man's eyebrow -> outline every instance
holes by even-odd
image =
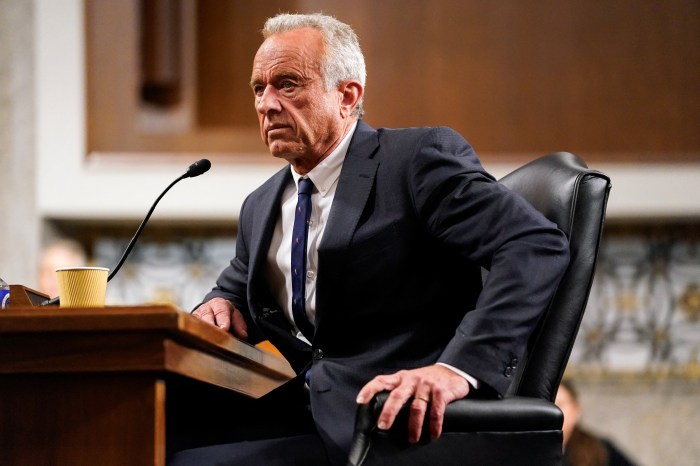
[[[278,82],[285,79],[291,79],[297,81],[305,81],[305,78],[298,73],[290,71],[284,71],[279,73],[272,76],[269,82]],[[256,85],[263,84],[265,81],[261,78],[257,77],[253,77],[250,82],[250,86],[253,87]]]
[[[288,71],[284,72],[281,72],[273,78],[280,79],[285,79],[289,78],[297,80],[299,80],[303,79],[299,74],[294,72]]]

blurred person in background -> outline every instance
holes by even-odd
[[[580,425],[580,420],[582,412],[582,407],[579,401],[577,393],[570,380],[563,380],[560,386],[554,403],[562,410],[564,415],[563,430],[564,466],[637,466],[609,440],[598,436]]]
[[[87,265],[87,256],[85,251],[81,244],[75,240],[63,238],[59,238],[51,241],[43,249],[38,268],[38,291],[51,297],[55,297],[59,295],[56,269],[66,267],[81,267]]]

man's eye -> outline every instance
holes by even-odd
[[[280,86],[283,89],[291,89],[297,86],[295,84],[294,82],[285,80],[285,81],[282,82]]]
[[[264,87],[260,85],[255,85],[257,86],[253,86],[253,90],[255,95],[262,95],[263,91],[264,91]]]

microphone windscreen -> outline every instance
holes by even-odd
[[[189,166],[189,167],[185,175],[188,177],[195,177],[200,175],[208,171],[211,167],[211,162],[207,159],[202,159]]]

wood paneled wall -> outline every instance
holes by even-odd
[[[182,61],[197,70],[190,85],[194,97],[187,102],[191,116],[187,125],[156,133],[139,125],[138,64],[136,1],[91,0],[87,2],[89,146],[91,151],[200,151],[229,153],[266,152],[259,140],[248,82],[252,58],[261,40],[259,31],[265,18],[279,11],[323,11],[351,24],[357,30],[367,60],[366,121],[375,126],[449,125],[461,132],[485,158],[513,160],[555,150],[575,151],[590,160],[649,161],[700,161],[700,3],[695,0],[540,0],[536,2],[477,0],[280,0],[261,2],[238,0],[194,1],[195,46],[193,56]],[[108,13],[111,27],[103,27]]]
[[[263,2],[219,0],[198,1],[196,5],[197,22],[197,96],[198,124],[205,127],[256,126],[257,122],[253,108],[253,95],[249,85],[253,57],[262,40],[260,32],[265,20],[279,11],[285,11],[291,2],[287,0],[267,0]]]

